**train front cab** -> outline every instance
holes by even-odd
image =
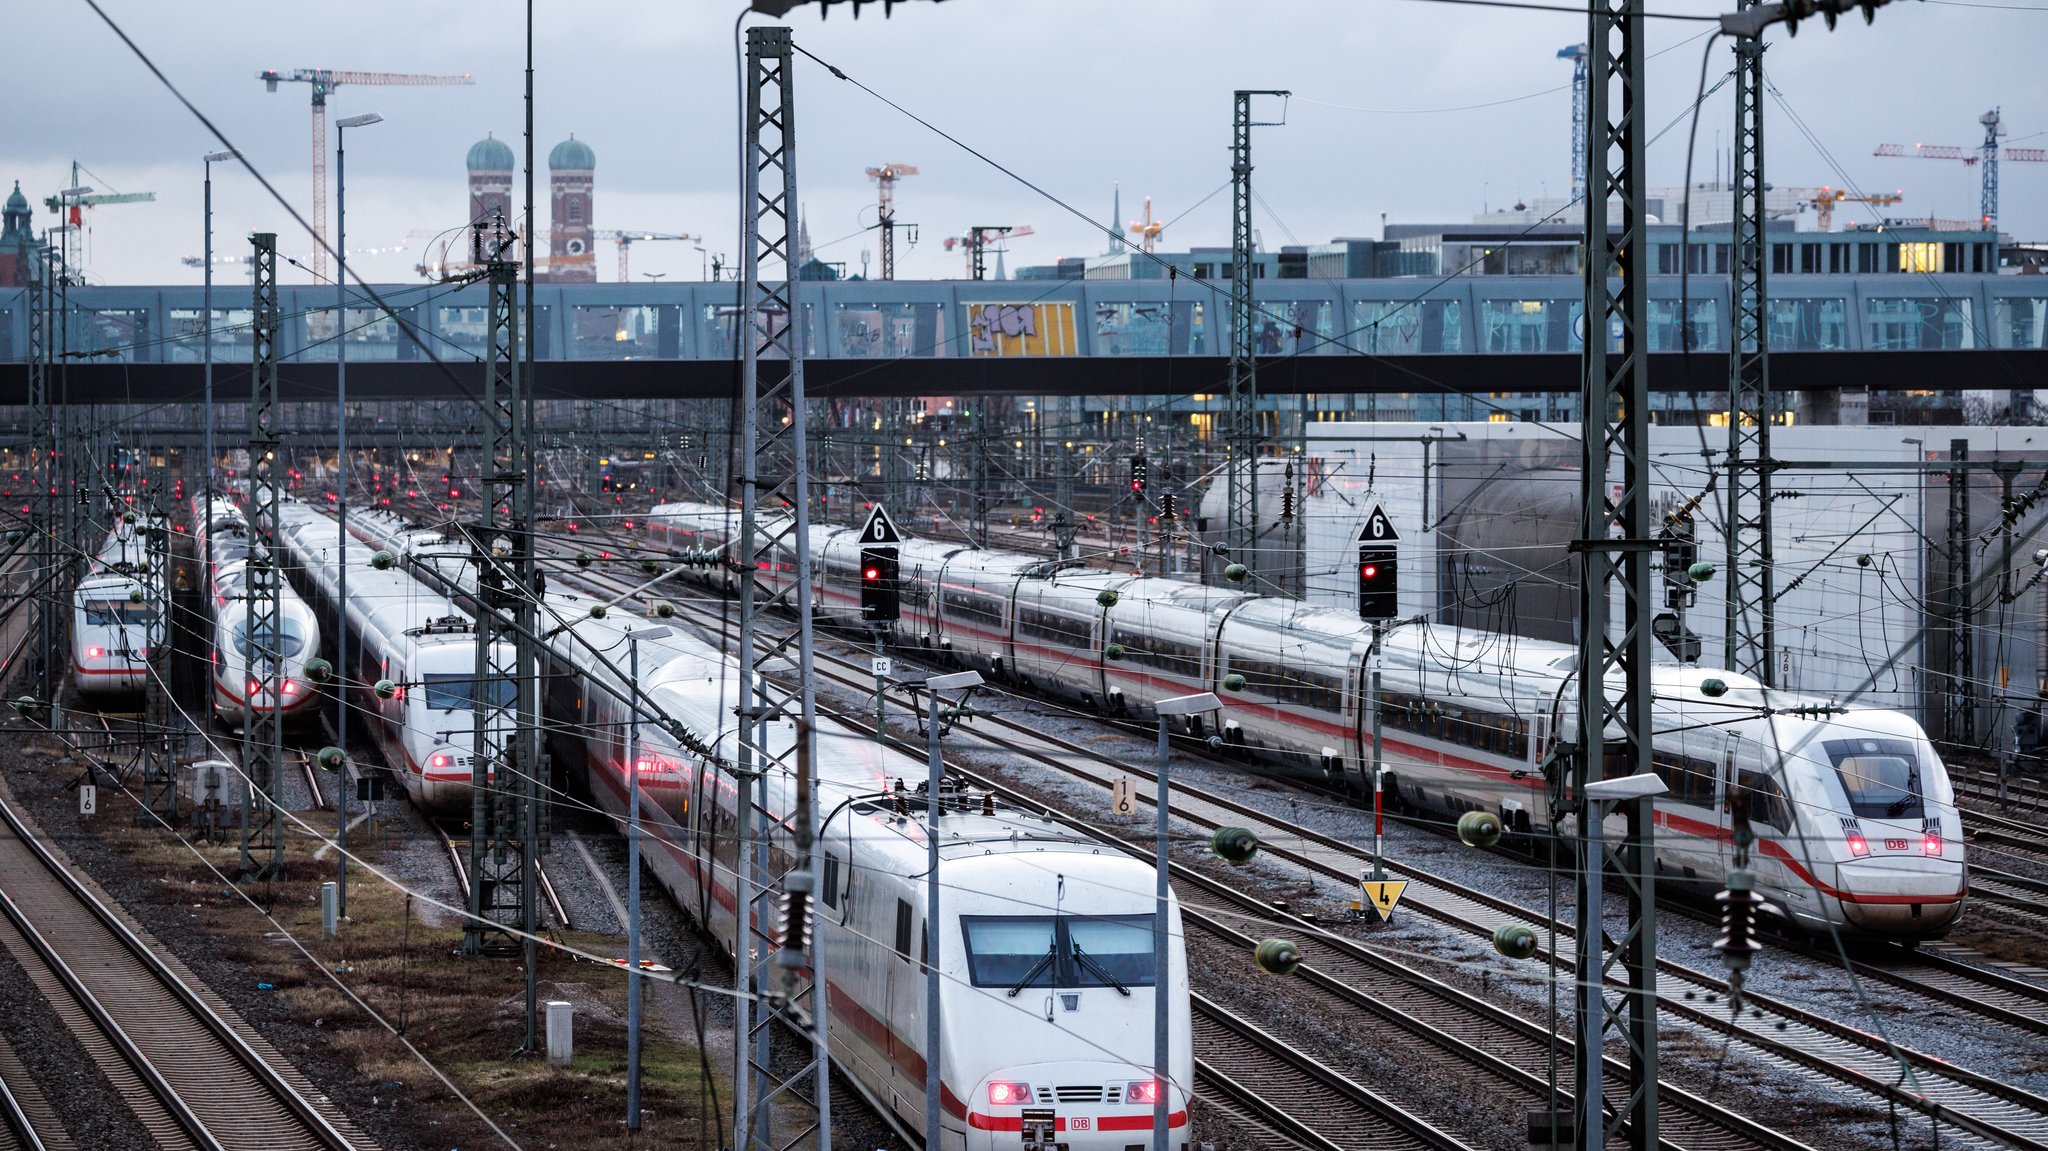
[[[1151,1064],[1155,992],[1151,901],[1129,896],[1150,886],[1150,868],[1118,860],[1094,882],[1077,882],[1070,873],[1056,898],[1038,899],[1036,869],[1018,885],[1018,855],[952,860],[954,891],[1007,891],[1017,898],[953,898],[946,913],[960,915],[942,963],[965,977],[946,982],[942,1014],[948,1126],[964,1128],[964,1151],[1053,1151],[1116,1151],[1151,1142],[1156,1084]],[[1187,1145],[1193,1062],[1185,953],[1169,947],[1169,1074],[1166,1086],[1170,1148]],[[1174,941],[1183,938],[1178,903],[1169,901],[1169,935]],[[1051,896],[1063,869],[1049,863],[1042,882]],[[959,873],[978,870],[991,877],[984,883]]]

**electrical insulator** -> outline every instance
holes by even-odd
[[[1291,482],[1283,487],[1281,495],[1281,508],[1280,517],[1284,520],[1291,520],[1295,514],[1295,493]]]
[[[1762,949],[1762,943],[1756,939],[1756,914],[1762,902],[1754,892],[1754,875],[1750,870],[1738,868],[1729,872],[1726,888],[1715,897],[1722,907],[1721,934],[1714,944],[1728,970],[1732,1004],[1739,1010],[1741,991],[1746,974],[1756,953]]]

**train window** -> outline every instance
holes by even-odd
[[[260,649],[264,651],[276,651],[280,657],[291,658],[300,655],[307,645],[306,633],[298,622],[286,618],[274,633],[258,637]],[[246,620],[235,625],[231,636],[237,653],[245,657],[250,654],[250,640]]]
[[[432,710],[451,711],[473,710],[478,702],[474,675],[439,673],[429,673],[424,676],[426,706]],[[514,685],[510,679],[496,679],[492,682],[487,704],[496,708],[511,708],[516,702]]]
[[[1052,917],[1030,916],[963,916],[961,921],[972,983],[978,986],[1052,986],[1054,977],[1055,921]]]
[[[1071,979],[1062,978],[1060,986],[1148,986],[1153,983],[1154,961],[1153,919],[1150,915],[1109,918],[1069,917],[1062,919],[1068,946],[1064,949]]]
[[[836,855],[826,852],[824,858],[823,879],[821,895],[826,906],[835,909],[839,906],[840,896],[839,886],[840,862]]]
[[[157,617],[153,608],[147,604],[138,604],[127,601],[99,600],[88,600],[83,605],[87,624],[95,626],[142,625],[154,622]]]
[[[1856,738],[1824,741],[1822,745],[1837,772],[1849,800],[1854,815],[1894,819],[1919,818],[1924,814],[1914,747],[1910,741],[1897,739]]]
[[[1782,791],[1774,780],[1767,776],[1744,773],[1740,778],[1740,786],[1748,791],[1751,822],[1769,826],[1782,833],[1791,831],[1792,825],[1790,807]]]
[[[906,959],[910,958],[911,933],[913,917],[911,906],[907,901],[899,899],[897,905],[895,940],[895,948],[899,955]]]
[[[1110,917],[963,916],[961,920],[972,982],[979,987],[1124,987],[1153,985],[1153,939],[1150,915]]]

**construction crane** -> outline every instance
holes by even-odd
[[[667,234],[644,230],[599,229],[594,231],[595,238],[613,240],[617,247],[618,281],[622,283],[630,282],[630,247],[634,242],[676,241],[696,241],[702,238],[685,234]]]
[[[1165,227],[1165,222],[1154,220],[1152,213],[1152,199],[1148,194],[1144,199],[1144,219],[1129,222],[1128,229],[1140,237],[1140,250],[1144,253],[1154,253],[1157,239]]]
[[[266,69],[258,74],[269,92],[277,92],[279,82],[304,82],[311,86],[311,129],[313,204],[311,220],[316,241],[312,269],[315,279],[326,279],[327,221],[325,173],[326,169],[325,129],[327,97],[333,89],[342,85],[403,86],[472,85],[474,81],[471,75],[428,75],[317,69],[297,69],[287,72]]]
[[[895,259],[894,230],[896,226],[893,199],[894,184],[898,178],[920,174],[918,168],[909,164],[892,163],[866,169],[866,176],[878,182],[878,193],[881,265],[880,278],[885,281],[895,279]],[[914,245],[917,239],[914,225],[910,225],[909,243]]]
[[[75,159],[71,166],[71,181],[65,192],[45,198],[43,203],[50,212],[62,214],[66,269],[75,272],[81,268],[84,208],[106,205],[155,201],[154,192],[116,193],[101,193],[80,184],[81,174],[92,175]]]
[[[969,278],[978,281],[985,279],[985,253],[991,242],[1034,234],[1033,226],[973,226],[961,235],[945,237],[943,247],[950,252],[957,246],[964,250]]]
[[[1824,186],[1817,189],[1799,189],[1801,206],[1813,206],[1817,213],[1817,227],[1820,232],[1832,232],[1835,205],[1843,203],[1860,203],[1881,206],[1895,205],[1903,201],[1903,192],[1868,194],[1853,194],[1844,189],[1834,189]]]
[[[1574,200],[1584,197],[1587,186],[1586,124],[1587,118],[1587,71],[1588,47],[1584,42],[1567,46],[1557,51],[1556,58],[1572,60],[1574,68],[1572,84],[1571,193]]]
[[[1975,150],[1965,147],[1916,144],[1910,149],[1900,144],[1880,144],[1873,153],[1877,156],[1959,160],[1968,165],[1981,165],[1983,170],[1980,203],[1980,216],[1983,227],[1993,231],[1997,229],[1999,164],[2000,157],[1999,138],[2006,134],[1999,108],[1994,108],[1979,117],[1978,121],[1985,129],[1984,141]],[[2009,161],[2048,163],[2048,149],[2007,147],[2003,157]]]

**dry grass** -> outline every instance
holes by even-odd
[[[696,1047],[649,1032],[643,1045],[643,1132],[625,1133],[625,1041],[622,976],[543,948],[538,973],[542,997],[578,1001],[577,1057],[570,1068],[550,1068],[543,1057],[513,1055],[524,1039],[524,975],[518,960],[461,957],[461,930],[423,925],[420,906],[366,871],[350,870],[347,920],[334,940],[321,937],[319,886],[333,875],[333,859],[314,860],[317,840],[290,831],[283,879],[242,887],[268,918],[222,884],[240,869],[236,844],[185,846],[159,832],[133,827],[134,804],[103,788],[101,814],[81,829],[121,853],[127,874],[141,877],[162,908],[185,916],[145,915],[167,944],[190,960],[200,955],[239,967],[232,1003],[261,983],[271,985],[258,1002],[239,1005],[262,1023],[278,1049],[295,1055],[328,1093],[394,1149],[484,1146],[497,1142],[478,1116],[386,1027],[396,1028],[482,1112],[525,1147],[626,1148],[657,1144],[691,1147],[700,1143],[699,1098],[704,1081]],[[28,740],[23,759],[45,789],[73,768],[53,765],[60,748],[48,740]],[[599,952],[617,943],[607,937],[574,935],[574,943]],[[380,1022],[335,984],[337,980],[384,1020]],[[728,1085],[714,1073],[720,1098],[730,1099]],[[311,964],[290,941],[295,938],[315,959]]]

